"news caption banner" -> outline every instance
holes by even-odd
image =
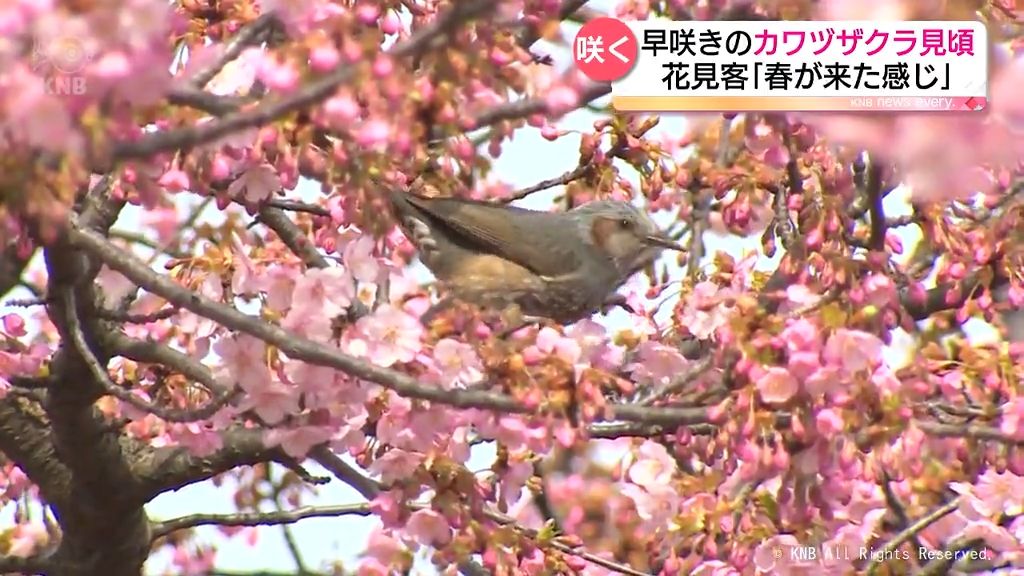
[[[577,67],[594,82],[611,82],[613,107],[620,111],[889,111],[893,112],[930,111],[964,112],[984,110],[987,101],[988,43],[986,26],[976,21],[624,21],[604,16],[582,26],[573,43],[573,57]]]

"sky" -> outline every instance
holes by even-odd
[[[515,139],[504,146],[502,155],[494,164],[494,177],[519,188],[560,175],[575,166],[578,156],[579,135],[571,134],[554,142],[543,139],[537,130],[524,129],[516,133]],[[340,559],[352,569],[376,519],[353,516],[347,517],[304,520],[290,527],[308,565],[313,570],[328,562]],[[278,528],[261,528],[258,544],[254,547],[240,538],[224,539],[216,528],[199,528],[200,540],[218,543],[217,568],[234,572],[261,571],[295,571],[295,565]],[[152,520],[163,520],[193,513],[234,513],[231,486],[216,488],[209,482],[161,495],[146,507]],[[760,251],[758,235],[745,239],[707,234],[705,266],[721,250],[737,258],[752,250]],[[318,496],[305,504],[336,505],[359,503],[362,497],[339,481],[317,488]],[[586,131],[599,116],[587,111],[577,111],[560,122],[562,128]],[[886,199],[886,213],[892,216],[909,213],[906,190],[899,189]],[[483,445],[474,449],[470,465],[472,470],[486,470],[494,457],[493,446]],[[686,121],[681,116],[663,115],[661,123],[655,130],[676,135],[686,129]],[[142,230],[138,208],[131,207],[125,210],[115,227],[124,230]],[[168,574],[168,553],[154,554],[147,565],[147,575]],[[890,364],[901,364],[907,361],[904,347],[907,341],[903,334],[886,353]],[[560,189],[556,188],[545,193],[536,194],[520,205],[545,209]],[[570,65],[568,52],[540,44],[534,46],[537,52],[550,53],[559,68]],[[317,185],[305,181],[288,197],[311,200],[319,194]],[[907,227],[902,234],[907,254],[919,238],[913,227]],[[612,327],[622,324],[624,314],[620,312],[602,320]],[[762,254],[759,269],[771,269],[779,258],[769,259]],[[10,506],[0,512],[0,524],[10,520],[14,507]],[[589,7],[600,10],[607,9],[611,1],[590,2]],[[330,476],[315,465],[310,465],[310,472],[317,475]],[[622,171],[637,183],[635,175],[629,167]],[[419,562],[424,574],[434,573],[423,562]],[[7,299],[23,298],[25,294],[11,293]],[[2,305],[0,315],[15,310]],[[567,25],[570,39],[576,29]],[[211,209],[211,220],[217,219],[216,212]],[[984,337],[982,330],[975,330],[978,337]]]

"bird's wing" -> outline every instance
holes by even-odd
[[[560,275],[575,269],[580,265],[579,256],[566,241],[558,241],[560,233],[565,234],[565,238],[574,238],[564,227],[567,223],[554,214],[482,202],[453,198],[427,198],[405,193],[403,199],[437,225],[444,227],[453,241],[481,251],[491,253],[516,263],[539,275],[550,276]]]

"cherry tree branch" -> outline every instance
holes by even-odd
[[[143,451],[133,457],[131,463],[133,473],[138,480],[138,498],[143,501],[148,501],[162,493],[175,490],[213,477],[238,467],[268,462],[277,462],[287,466],[290,460],[279,448],[266,446],[264,439],[264,430],[237,426],[221,432],[221,447],[213,452],[198,456],[181,446],[169,446]]]
[[[204,124],[148,134],[134,141],[119,141],[113,146],[112,155],[115,160],[141,159],[148,158],[160,153],[209,143],[244,129],[260,127],[329,98],[339,86],[351,80],[355,76],[356,66],[342,65],[332,72],[310,83],[293,93],[278,100],[268,100],[249,110],[232,113]],[[456,3],[454,7],[405,41],[395,45],[385,53],[394,58],[420,55],[439,46],[434,42],[465,22],[485,14],[496,4],[496,0],[468,0]]]
[[[873,555],[873,559],[870,567],[867,572],[868,576],[874,575],[884,563],[884,559],[890,557],[892,552],[919,534],[929,526],[957,509],[959,505],[959,497],[939,507],[927,515],[915,522],[886,542],[878,553]]]
[[[111,381],[107,370],[90,350],[86,342],[76,314],[72,312],[77,308],[72,291],[63,291],[64,308],[69,311],[67,318],[68,329],[72,347],[80,355],[93,378],[103,389],[108,394],[142,411],[151,413],[169,422],[193,422],[209,418],[221,409],[234,397],[236,389],[216,386],[212,390],[218,390],[217,396],[203,407],[191,409],[166,408],[144,400],[131,391],[121,387]],[[171,356],[166,351],[163,356]]]
[[[868,168],[866,184],[866,192],[868,197],[870,220],[870,236],[867,244],[871,250],[880,251],[885,250],[886,218],[883,201],[882,184],[883,168],[873,161]]]
[[[367,476],[361,471],[351,466],[335,454],[325,445],[321,445],[311,450],[310,457],[340,480],[354,489],[368,500],[373,500],[380,492],[382,488],[377,481]]]
[[[178,306],[215,321],[230,329],[245,333],[275,346],[291,358],[315,365],[330,367],[363,379],[374,382],[403,396],[436,402],[459,408],[480,408],[515,413],[536,413],[536,408],[526,405],[507,395],[474,390],[445,390],[436,386],[423,384],[403,373],[380,367],[340,352],[337,348],[314,342],[252,316],[242,313],[230,306],[216,302],[183,287],[150,269],[135,257],[118,249],[102,236],[92,231],[74,227],[67,234],[72,243],[94,256],[138,285]],[[619,404],[608,407],[608,418],[676,426],[706,422],[708,418],[705,409],[689,408],[662,408],[642,407],[626,404]]]
[[[312,507],[308,506],[285,511],[226,514],[195,514],[166,521],[156,524],[151,532],[154,540],[173,532],[208,525],[242,527],[265,526],[296,523],[301,520],[311,518],[334,517],[350,515],[368,516],[372,514],[369,503],[360,504]]]
[[[500,201],[504,203],[510,203],[523,199],[532,194],[555,187],[568,184],[592,174],[596,166],[590,162],[582,162],[574,168],[557,177],[545,180],[517,191]],[[611,160],[620,157],[626,149],[628,139],[620,137],[609,149],[605,156]],[[655,126],[649,125],[644,129],[636,131],[632,136],[639,138]]]
[[[16,465],[38,486],[42,496],[45,500],[58,508],[69,505],[72,476],[67,466],[58,458],[52,439],[52,434],[44,419],[39,416],[39,407],[24,398],[9,394],[0,400],[0,453]]]
[[[277,20],[273,13],[268,12],[261,15],[241,28],[227,44],[221,56],[206,67],[193,74],[190,80],[190,84],[198,88],[204,88],[215,76],[221,72],[226,65],[238,58],[245,49],[259,43],[264,33],[271,29]]]
[[[632,576],[650,576],[650,575],[633,569],[626,565],[603,558],[555,540],[550,540],[544,544],[565,554],[578,557],[591,563],[617,573]],[[489,519],[501,525],[510,526],[532,539],[538,538],[539,534],[536,530],[520,525],[513,519],[503,514],[491,511],[485,511],[484,515]]]
[[[475,116],[469,130],[473,130],[493,125],[503,121],[521,119],[536,114],[548,113],[550,109],[547,99],[536,97],[498,105],[482,112]],[[582,107],[611,92],[611,86],[607,84],[589,84],[580,91],[577,107]]]
[[[925,421],[915,420],[913,424],[927,434],[937,437],[950,438],[966,438],[1003,443],[1010,446],[1024,446],[1024,438],[1015,438],[995,428],[977,425],[963,424],[949,424]]]
[[[259,212],[259,220],[275,232],[284,244],[301,260],[310,268],[325,268],[329,266],[329,262],[316,248],[281,208],[270,206],[264,206]]]
[[[48,244],[44,253],[47,275],[48,315],[61,337],[61,346],[50,360],[50,373],[43,409],[48,422],[54,455],[70,474],[71,482],[56,502],[50,502],[61,526],[62,538],[53,558],[69,566],[89,565],[89,571],[117,576],[138,574],[149,553],[148,523],[142,501],[137,498],[138,480],[132,473],[128,458],[140,450],[140,442],[120,435],[94,403],[103,393],[103,386],[94,377],[80,351],[84,346],[93,357],[104,363],[110,357],[102,342],[112,327],[96,317],[101,299],[93,282],[101,267],[97,261],[69,245],[66,236]],[[82,196],[78,221],[97,234],[105,233],[113,224],[125,203],[108,195],[111,178],[103,177],[98,184]],[[70,325],[77,322],[82,334],[77,346],[72,343]],[[69,568],[50,571],[53,576],[72,572]]]
[[[317,216],[330,217],[331,214],[329,210],[319,205],[298,201],[275,199],[267,202],[266,206],[283,210],[309,213]]]

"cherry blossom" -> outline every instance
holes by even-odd
[[[353,330],[345,335],[343,348],[353,355],[366,357],[378,366],[388,367],[396,363],[405,363],[413,361],[423,346],[422,341],[424,330],[417,318],[389,304],[384,304],[377,309],[373,315],[362,318],[356,323]]]

